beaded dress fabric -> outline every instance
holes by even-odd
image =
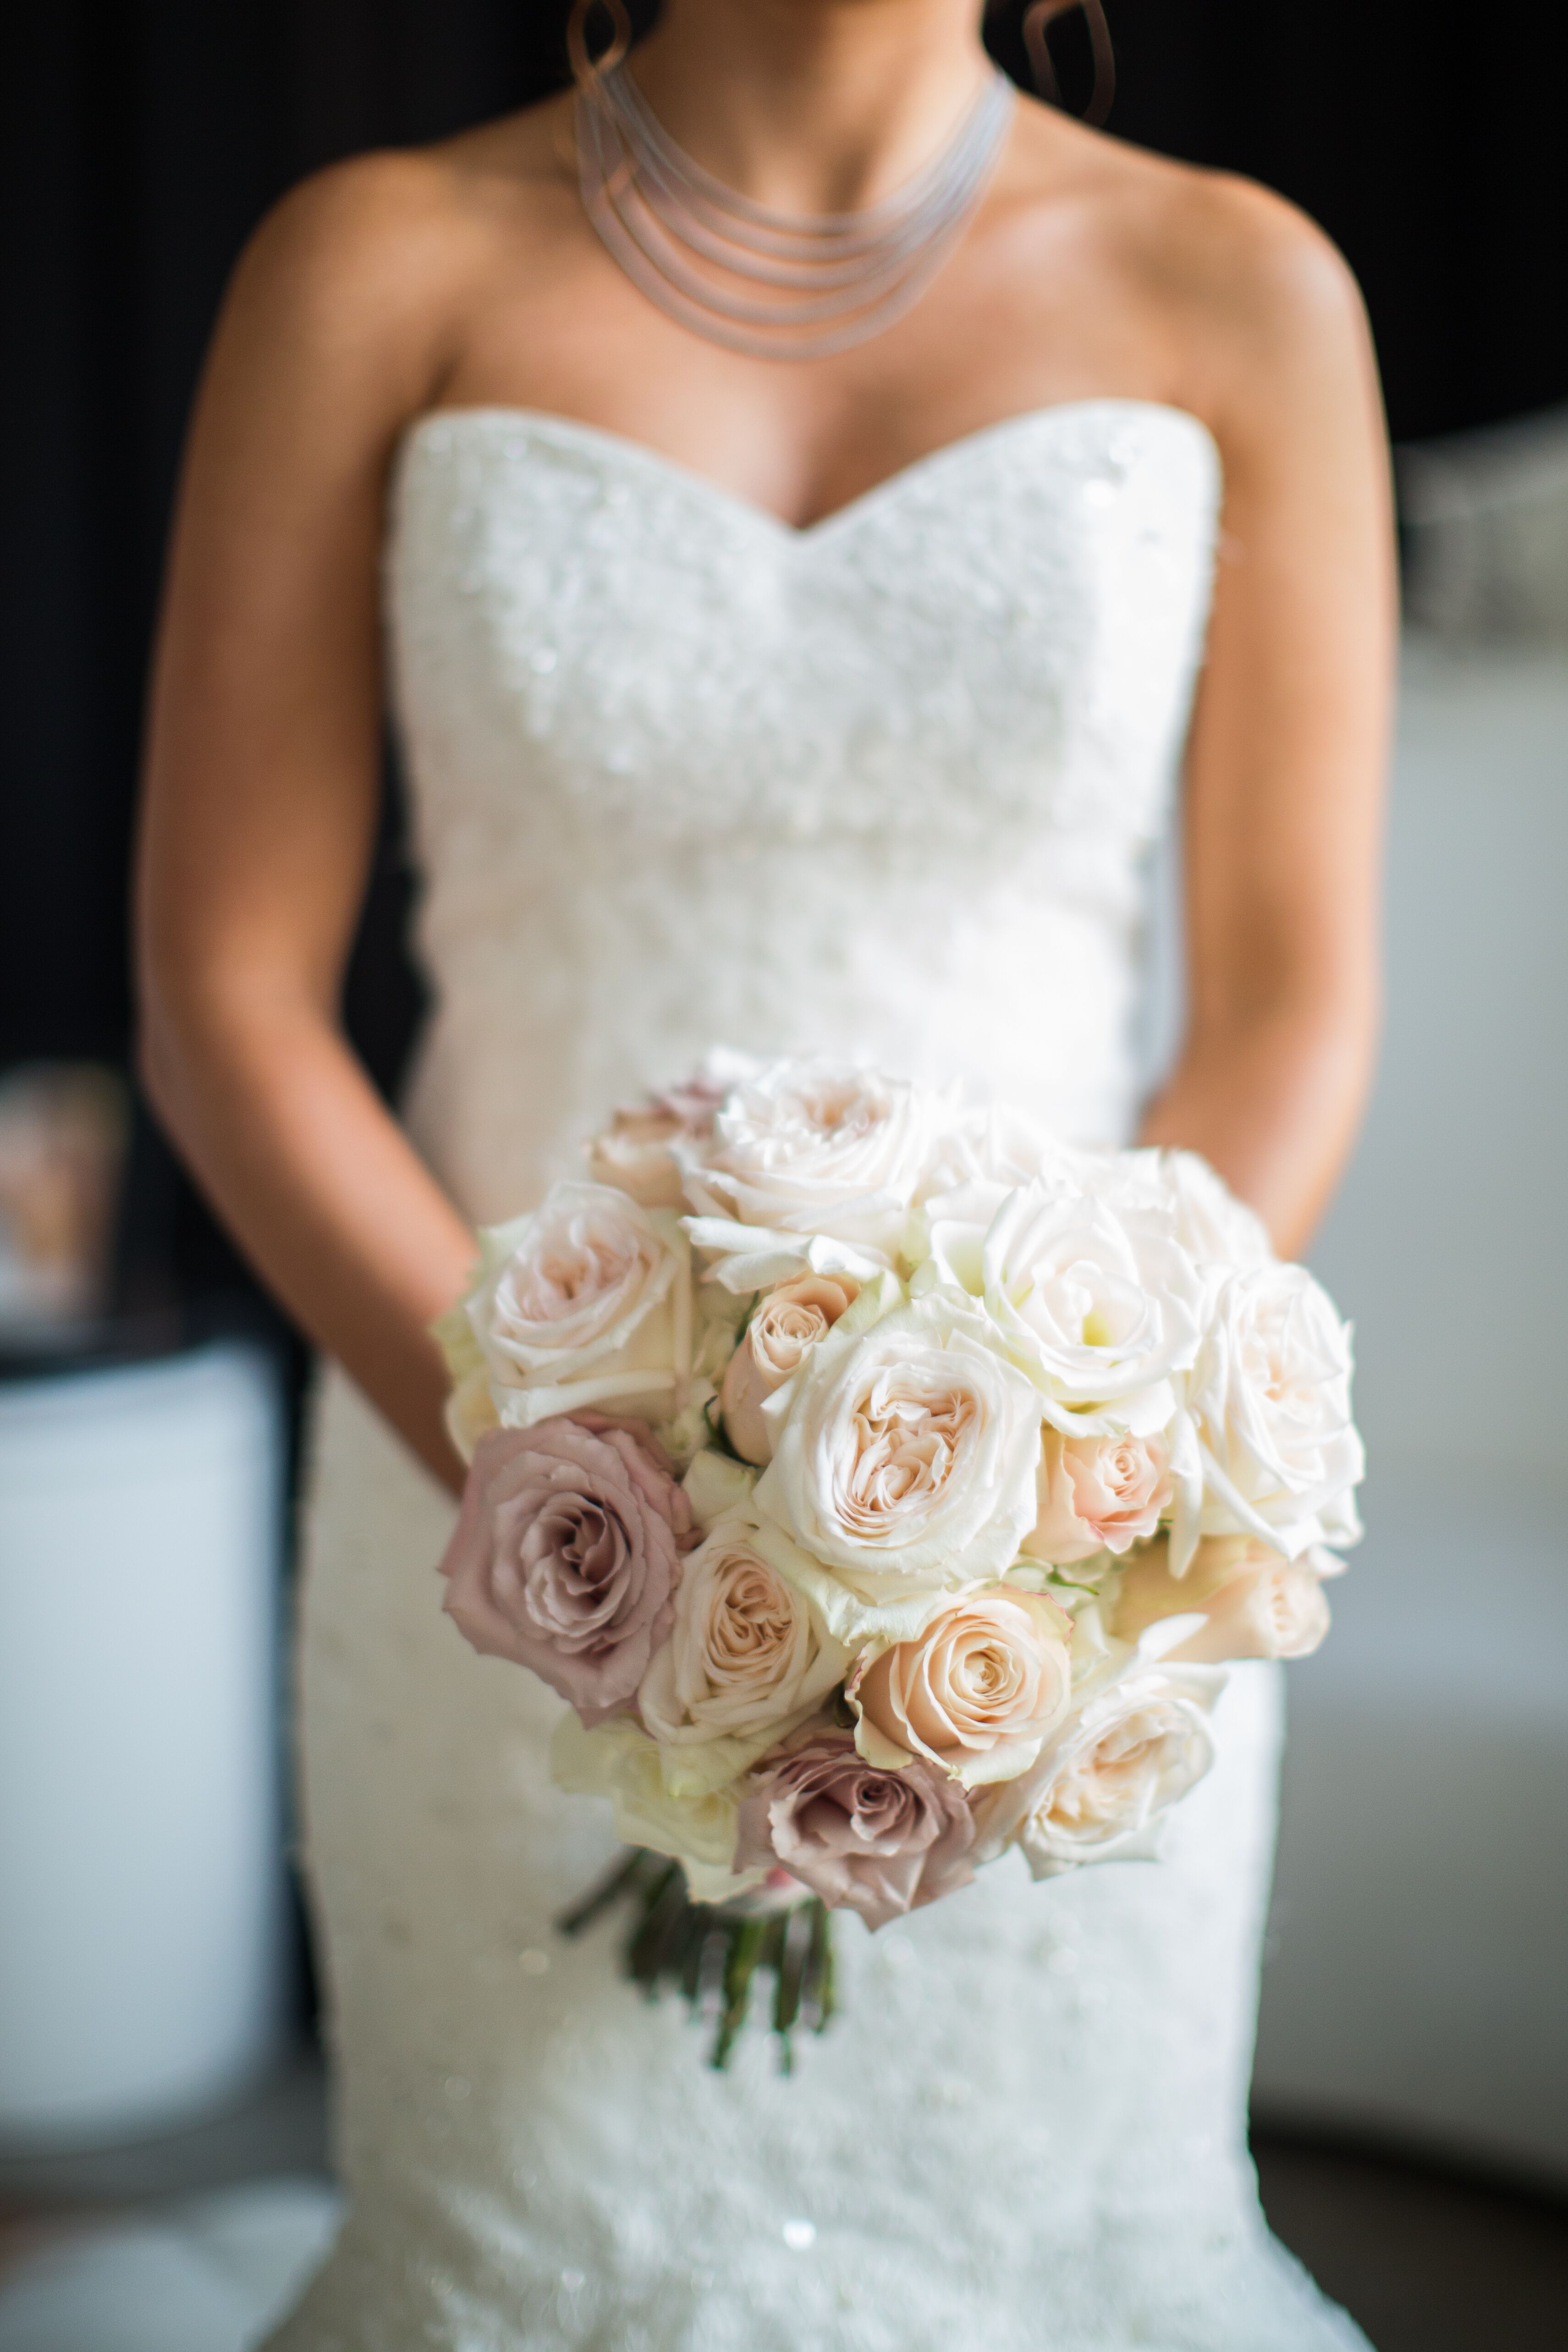
[[[613,1850],[605,1809],[552,1788],[546,1749],[562,1703],[526,1673],[469,1652],[440,1609],[437,1573],[452,1506],[344,1383],[329,1376],[317,1418],[301,1664],[308,1862],[325,1965],[347,2218],[337,2247],[273,2352],[1351,2352],[1363,2341],[1266,2234],[1244,2146],[1244,2113],[1275,1801],[1278,1670],[1241,1668],[1220,1707],[1218,1766],[1171,1822],[1166,1863],[1109,1865],[1036,1886],[1012,1854],[956,1896],[873,1935],[839,1919],[842,2013],[784,2078],[760,2024],[720,2075],[679,2000],[648,2004],[618,1976],[613,1927],[565,1944],[552,1925]],[[614,436],[511,409],[437,414],[409,433],[395,481],[387,584],[395,677],[425,877],[421,941],[437,1000],[407,1108],[416,1143],[476,1221],[513,1215],[580,1163],[580,1139],[648,1084],[680,1076],[710,1045],[857,1052],[917,1076],[968,1075],[1085,1140],[1123,1138],[1134,1113],[1128,1041],[1144,854],[1165,822],[1206,611],[1217,488],[1214,445],[1194,419],[1160,406],[1098,400],[1023,416],[955,444],[802,533]]]

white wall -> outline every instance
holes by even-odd
[[[1458,653],[1415,644],[1406,658],[1389,868],[1389,1009],[1382,1071],[1362,1144],[1313,1260],[1357,1328],[1357,1408],[1370,1447],[1366,1540],[1333,1592],[1336,1624],[1325,1651],[1290,1672],[1291,1733],[1273,1937],[1259,2042],[1257,2094],[1261,2111],[1368,2125],[1568,2177],[1568,656]]]

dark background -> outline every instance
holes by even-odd
[[[40,1055],[124,1059],[130,1027],[124,886],[143,672],[174,471],[194,379],[224,278],[245,236],[277,194],[301,173],[368,145],[424,140],[518,104],[563,80],[563,0],[17,0],[8,29],[0,159],[6,360],[0,384],[0,1063]],[[1368,295],[1396,440],[1446,434],[1557,402],[1568,394],[1568,310],[1562,281],[1568,202],[1566,12],[1552,0],[1527,0],[1505,12],[1413,0],[1108,0],[1121,71],[1111,130],[1169,152],[1254,173],[1304,205],[1343,247]],[[379,1080],[393,1084],[418,1011],[417,985],[400,946],[407,899],[394,789],[349,995],[350,1023]],[[143,1121],[136,1147],[128,1246],[132,1286],[170,1275],[184,1292],[235,1285],[235,1265]],[[995,46],[1013,66],[1018,0],[1005,0]],[[1057,37],[1071,96],[1081,38],[1070,24]]]

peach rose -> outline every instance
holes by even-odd
[[[942,1768],[966,1787],[1012,1779],[1035,1762],[1045,1737],[1064,1713],[1070,1695],[1072,1622],[1065,1612],[1047,1597],[997,1587],[965,1596],[938,1615],[919,1637],[879,1653],[857,1671],[847,1694],[860,1715],[856,1745],[868,1759],[887,1767],[918,1755]]]
[[[1248,1538],[1220,1538],[1201,1542],[1184,1576],[1179,1580],[1170,1575],[1166,1545],[1158,1543],[1125,1570],[1112,1626],[1117,1636],[1133,1643],[1151,1625],[1170,1616],[1202,1612],[1207,1623],[1165,1654],[1172,1661],[1207,1664],[1250,1658],[1300,1658],[1315,1652],[1329,1629],[1330,1611],[1310,1558],[1287,1562],[1263,1543]]]
[[[1080,1560],[1104,1549],[1119,1554],[1152,1536],[1173,1495],[1168,1451],[1162,1439],[1121,1433],[1105,1437],[1073,1438],[1047,1427],[1037,1478],[1039,1514],[1035,1528],[1024,1540],[1022,1549],[1031,1557],[1059,1566]]]
[[[858,1297],[861,1286],[854,1276],[805,1275],[778,1285],[759,1303],[726,1370],[720,1397],[725,1431],[737,1454],[751,1464],[764,1465],[773,1456],[773,1436],[761,1409],[764,1401],[792,1377],[807,1351],[834,1326]]]

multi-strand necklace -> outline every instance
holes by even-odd
[[[909,182],[872,207],[803,215],[759,205],[715,178],[670,140],[620,57],[579,75],[576,136],[582,198],[590,221],[623,271],[666,313],[705,338],[750,355],[805,359],[839,352],[882,331],[918,299],[969,223],[997,159],[1013,113],[1012,86],[1001,73],[992,75],[942,149]]]

